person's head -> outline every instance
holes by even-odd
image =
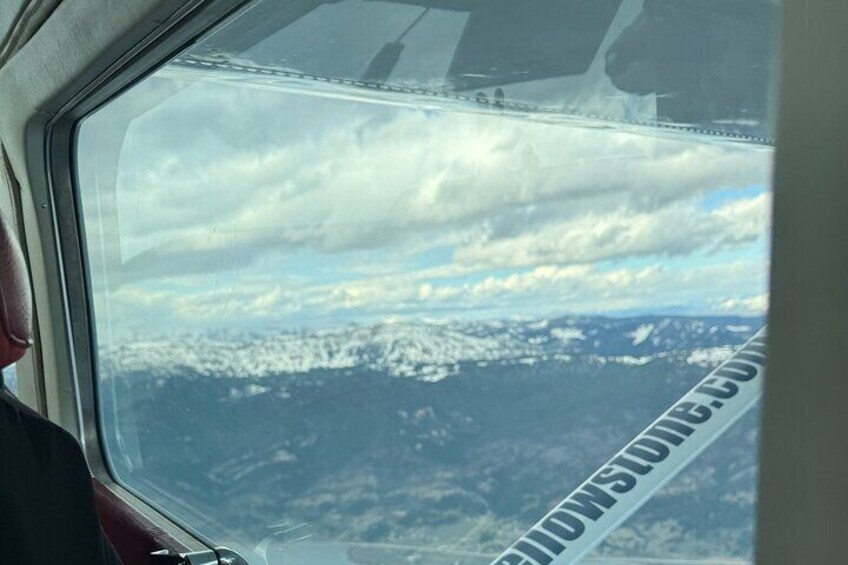
[[[21,358],[32,342],[32,318],[31,295],[25,262],[11,223],[0,214],[0,369],[7,367]]]

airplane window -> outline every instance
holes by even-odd
[[[16,368],[16,364],[14,363],[2,369],[2,374],[0,380],[0,382],[8,391],[17,396],[18,392]]]
[[[551,538],[524,543],[520,560],[498,555],[763,327],[767,310],[773,124],[770,115],[778,5],[775,0],[488,0],[318,0],[294,3],[256,2],[82,121],[77,131],[77,182],[95,330],[101,435],[115,479],[202,537],[241,551],[252,564],[549,564],[560,553]],[[589,557],[638,562],[748,563],[752,560],[757,462],[758,408],[753,407],[726,429],[691,440],[706,449],[689,466],[631,509],[619,526],[585,542]]]

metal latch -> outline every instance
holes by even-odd
[[[173,553],[168,550],[163,550],[151,553],[151,563],[157,565],[248,565],[247,561],[237,553],[225,547],[220,547],[209,550],[181,554]]]

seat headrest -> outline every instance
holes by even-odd
[[[0,213],[0,368],[6,367],[20,359],[32,342],[32,311],[31,294],[24,257],[10,225]]]

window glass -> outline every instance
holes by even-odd
[[[777,4],[771,0],[593,0],[467,2],[460,0],[256,3],[84,120],[77,131],[78,189],[93,307],[102,439],[115,478],[203,537],[236,548],[255,564],[487,564],[765,324],[773,125],[769,119]],[[754,408],[594,549],[594,557],[750,562],[752,558],[758,417]]]
[[[2,383],[5,388],[13,394],[17,396],[18,392],[16,368],[16,364],[14,363],[2,369]]]

